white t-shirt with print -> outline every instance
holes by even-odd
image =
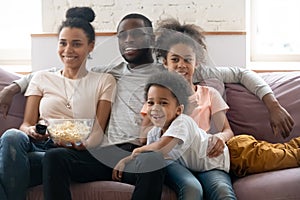
[[[165,133],[161,136],[161,128],[157,127],[152,128],[149,132],[147,136],[147,144],[149,144],[159,140],[162,137],[168,136],[178,138],[181,142],[174,147],[169,153],[169,157],[175,160],[179,159],[182,165],[192,170],[197,171],[207,171],[213,169],[219,169],[224,171],[229,172],[230,162],[229,151],[226,145],[223,152],[224,153],[217,157],[210,158],[207,156],[207,152],[208,142],[211,135],[200,129],[192,118],[184,114],[181,114],[173,121]]]

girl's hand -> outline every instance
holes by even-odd
[[[213,157],[217,157],[223,153],[225,145],[224,141],[220,138],[216,136],[213,135],[209,138],[207,152],[208,152],[207,156],[211,158]]]

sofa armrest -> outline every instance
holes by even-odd
[[[0,136],[6,130],[10,128],[19,128],[19,127],[23,120],[26,99],[23,94],[17,94],[14,98],[10,109],[8,113],[8,115],[6,119],[3,118],[1,113],[0,116]],[[9,72],[0,68],[0,91],[6,86],[10,84],[15,80],[19,79],[22,76],[11,72]]]

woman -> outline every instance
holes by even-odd
[[[87,71],[86,66],[86,61],[95,44],[95,32],[93,26],[89,23],[94,20],[95,15],[92,9],[87,7],[75,7],[68,10],[66,15],[67,19],[61,24],[59,31],[58,54],[64,65],[63,69],[55,73],[43,71],[35,74],[26,92],[27,100],[24,117],[24,120],[19,129],[11,129],[5,132],[1,138],[0,156],[1,160],[0,164],[2,189],[5,193],[1,194],[0,199],[25,199],[27,187],[39,184],[41,184],[42,166],[42,161],[45,151],[56,146],[60,146],[65,147],[67,144],[62,143],[54,145],[48,134],[41,135],[36,132],[35,126],[40,119],[59,118],[88,118],[95,119],[93,129],[89,137],[78,145],[74,143],[69,147],[77,151],[85,151],[89,148],[95,148],[102,142],[103,136],[103,131],[106,127],[109,118],[112,100],[116,82],[112,75],[102,73],[102,74]]]

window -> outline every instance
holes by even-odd
[[[1,45],[0,48],[0,65],[30,65],[31,53],[31,33],[37,32],[41,32],[42,27],[41,2],[40,0],[32,0],[28,1],[20,0],[11,0],[9,1],[2,1],[0,9],[1,16],[0,27],[1,25],[0,40]]]
[[[250,41],[251,55],[250,62],[258,62],[262,61],[277,62],[300,62],[300,11],[299,13],[300,4],[300,0],[251,0],[251,27],[250,25],[251,32]]]

